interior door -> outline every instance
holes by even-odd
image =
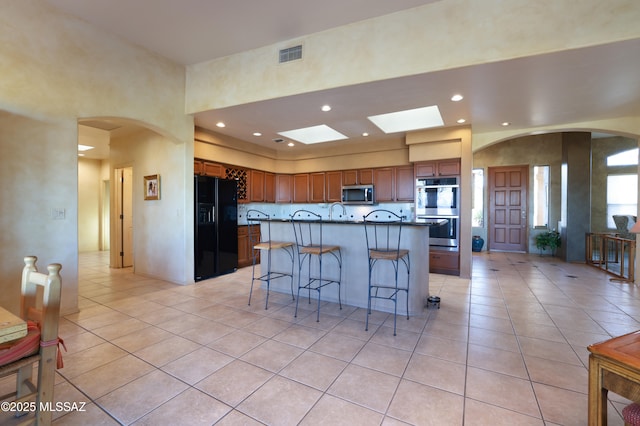
[[[527,252],[527,238],[527,191],[529,170],[528,166],[510,166],[489,168],[489,209],[490,213],[488,233],[489,237],[488,250]]]
[[[123,172],[122,189],[123,198],[121,215],[123,232],[122,249],[121,253],[122,257],[122,267],[128,267],[133,266],[133,181],[133,173],[131,167],[126,167]]]
[[[133,186],[132,177],[133,173],[131,167],[115,169],[115,177],[117,184],[115,185],[115,207],[114,211],[115,215],[114,222],[115,226],[113,238],[114,243],[113,245],[114,249],[111,256],[112,265],[118,268],[133,266]]]

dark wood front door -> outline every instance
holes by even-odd
[[[490,213],[489,228],[489,250],[511,251],[526,252],[528,246],[526,238],[527,232],[527,187],[529,170],[528,166],[501,167],[489,168],[489,193],[490,197],[489,204]]]

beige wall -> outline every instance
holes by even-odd
[[[608,168],[606,163],[607,157],[622,152],[633,149],[638,147],[638,141],[634,139],[620,137],[596,138],[592,143],[592,168],[591,191],[592,206],[591,207],[591,232],[613,232],[616,228],[608,228],[607,223],[608,216],[607,209],[607,200],[605,196],[607,189],[607,176],[609,172],[620,174],[638,174],[638,166],[620,166]]]
[[[186,110],[191,113],[291,95],[362,83],[511,59],[640,37],[640,11],[635,0],[614,0],[548,1],[513,0],[507,1],[447,0],[309,35],[300,38],[187,67],[187,87]],[[277,63],[277,50],[291,46],[295,42],[304,44],[304,60],[281,65]]]
[[[193,234],[193,208],[185,208],[184,201],[188,193],[192,197],[192,183],[193,170],[186,171],[183,165],[183,159],[188,155],[184,145],[180,145],[157,133],[146,129],[141,129],[136,132],[122,136],[112,138],[110,162],[113,169],[129,166],[133,168],[133,223],[134,271],[138,274],[163,279],[182,284],[193,281],[193,249],[192,244],[187,243],[185,236]],[[144,200],[144,176],[160,174],[160,200]],[[112,209],[112,217],[117,217],[117,213]],[[117,206],[113,198],[111,206]],[[117,193],[113,189],[112,198]]]
[[[562,157],[562,133],[556,133],[521,137],[499,143],[473,153],[473,168],[484,168],[485,184],[486,189],[488,180],[488,167],[494,167],[520,165],[529,165],[529,183],[533,183],[533,167],[537,165],[550,165],[550,177],[551,181],[550,196],[549,227],[556,229],[561,216],[561,186],[560,188]],[[474,232],[486,238],[489,216],[489,205],[488,194],[485,193],[484,204],[485,225],[481,230],[475,228]],[[532,254],[538,252],[532,240],[532,224],[533,216],[529,214],[529,221],[527,225],[528,249]],[[530,185],[527,202],[530,213],[533,205],[533,195],[532,186]]]
[[[77,190],[78,184],[76,142],[77,125],[73,120],[49,122],[0,111],[0,179],[3,183],[0,192],[0,283],[0,305],[19,315],[20,283],[24,255],[37,255],[39,269],[46,271],[46,264],[53,263],[62,263],[63,291],[61,304],[63,312],[73,311],[77,306],[77,258],[78,236],[77,228],[78,218]],[[52,209],[64,209],[64,218],[56,219],[52,218]]]
[[[0,303],[9,309],[16,310],[22,255],[37,255],[41,266],[53,261],[62,263],[63,294],[62,299],[62,313],[77,311],[78,261],[78,164],[77,159],[78,119],[95,117],[120,118],[157,130],[171,140],[181,151],[173,166],[181,177],[193,172],[193,118],[184,114],[184,68],[154,54],[124,43],[117,37],[108,35],[80,21],[58,13],[41,0],[5,0],[0,15],[0,128],[0,180],[13,183],[2,192],[0,207],[2,243],[0,247],[0,273],[3,277]],[[174,270],[169,275],[183,282],[188,282],[185,265],[189,256],[185,249],[193,237],[185,232],[188,226],[181,222],[180,226],[164,228],[164,232],[171,241],[179,241],[179,250],[171,254],[158,252]],[[177,207],[186,212],[191,203],[189,180],[180,181],[183,196],[170,208],[174,215]],[[51,220],[50,211],[53,207],[66,209],[66,220]],[[148,245],[142,239],[137,250]]]
[[[101,205],[102,207],[102,181],[101,177],[102,167],[102,161],[98,160],[78,159],[78,248],[79,252],[87,252],[100,250],[101,244],[100,238],[102,226]]]
[[[208,160],[231,164],[254,169],[280,173],[302,173],[372,167],[397,166],[409,164],[409,149],[403,141],[391,140],[374,143],[347,144],[341,143],[329,143],[316,146],[314,150],[297,149],[291,153],[283,153],[267,149],[213,132],[201,130],[197,130],[195,136],[196,140],[194,150],[195,157]]]

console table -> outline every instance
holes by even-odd
[[[588,417],[590,426],[607,424],[607,395],[609,390],[633,401],[640,402],[640,331],[631,333],[589,346],[589,410]]]

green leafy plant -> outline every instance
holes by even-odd
[[[555,254],[556,249],[561,246],[561,240],[559,232],[555,230],[550,230],[552,231],[543,232],[535,236],[535,243],[541,254],[544,252],[542,251],[550,250],[552,254]]]

